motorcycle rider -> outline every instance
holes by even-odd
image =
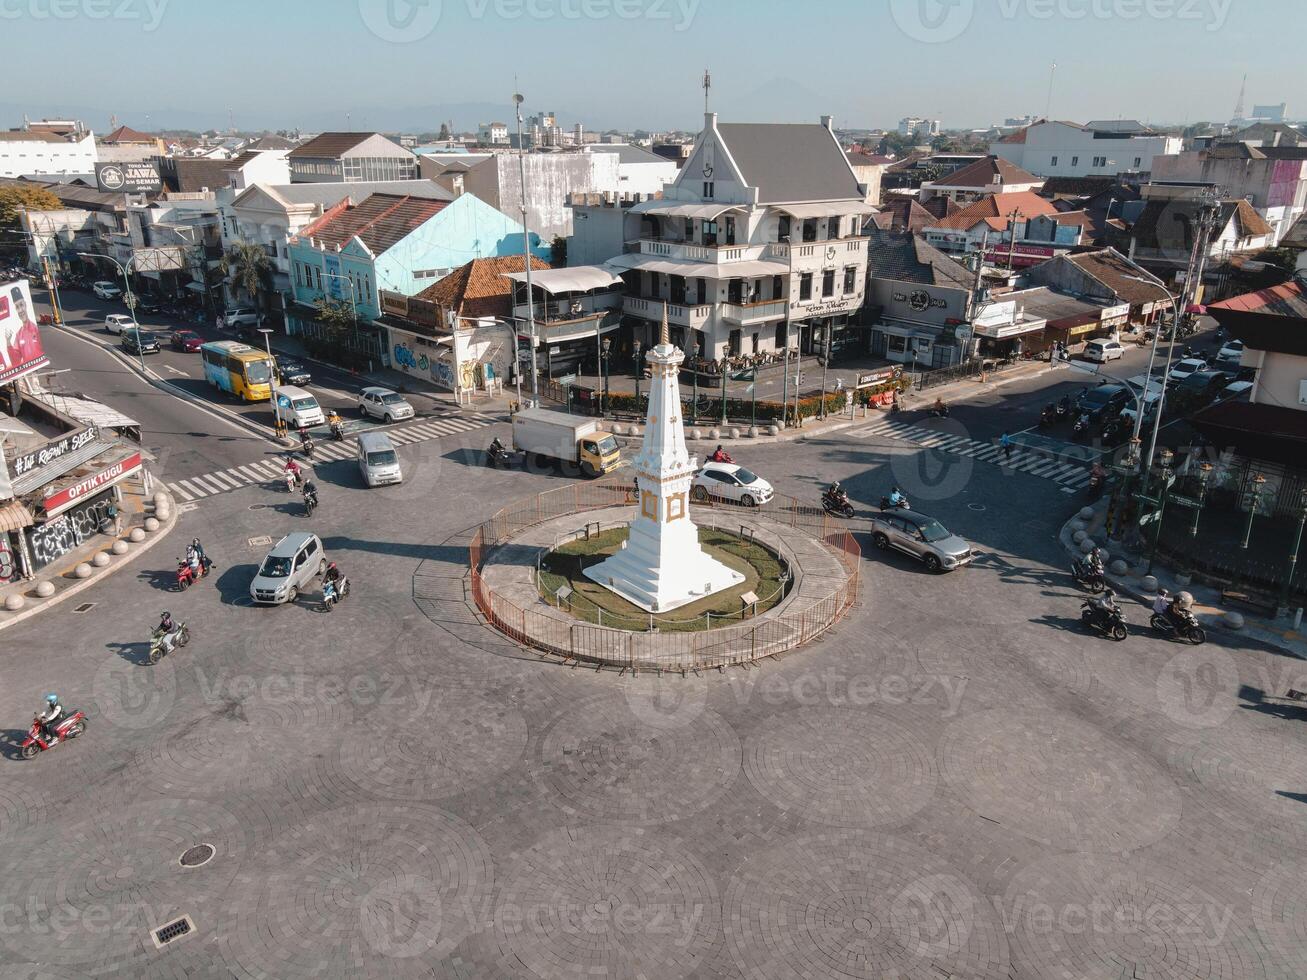
[[[335,592],[335,596],[337,600],[341,598],[341,588],[345,577],[335,561],[331,561],[328,566],[323,578],[324,590],[329,583]]]
[[[41,730],[47,741],[52,743],[58,739],[55,733],[55,726],[64,713],[63,705],[59,701],[58,695],[54,693],[46,694],[46,706],[37,716],[41,726]]]
[[[941,397],[937,397],[934,403],[933,403],[931,411],[935,414],[941,416],[948,416],[948,409]]]
[[[489,449],[489,453],[492,457],[496,457],[506,455],[508,451],[497,435],[492,440]]]
[[[319,503],[318,498],[317,487],[313,481],[310,479],[305,481],[303,488],[303,494],[306,506],[311,499],[314,509]]]
[[[1096,609],[1106,615],[1110,616],[1119,611],[1119,606],[1116,601],[1114,592],[1111,588],[1107,588],[1100,596],[1091,597],[1087,601]]]
[[[897,486],[893,486],[889,497],[889,501],[891,508],[898,508],[905,507],[907,502],[905,497]]]
[[[301,482],[302,478],[302,469],[294,458],[290,456],[285,465],[284,472],[288,481],[288,490],[293,489],[294,484]]]
[[[186,555],[185,560],[186,564],[191,570],[193,578],[198,579],[202,573],[201,560],[201,553],[194,544],[189,544],[186,549]]]
[[[1096,547],[1086,556],[1085,567],[1087,575],[1102,578],[1105,574],[1105,572],[1102,549]]]
[[[331,431],[336,438],[343,438],[343,421],[341,417],[335,409],[331,409],[327,417],[327,421]]]
[[[169,611],[166,610],[162,613],[160,622],[153,632],[152,636],[156,637],[173,632],[176,627]]]
[[[301,428],[299,431],[301,442],[301,449],[305,456],[312,460],[315,447],[312,437],[307,428]]]
[[[710,457],[710,462],[725,463],[731,462],[731,458],[720,443]]]
[[[827,497],[836,502],[841,503],[847,501],[847,494],[839,481],[834,481],[825,492]]]

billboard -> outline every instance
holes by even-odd
[[[43,348],[27,280],[19,280],[0,285],[0,384],[10,383],[48,364]]]
[[[163,188],[157,163],[150,161],[134,161],[136,162],[95,163],[95,172],[98,189],[102,192],[115,193],[143,193],[158,192]]]

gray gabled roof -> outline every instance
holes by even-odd
[[[857,181],[840,147],[827,128],[819,124],[723,123],[716,126],[723,142],[741,172],[746,184],[759,189],[759,203],[861,199]]]
[[[868,238],[868,272],[872,277],[914,283],[953,287],[968,290],[975,284],[973,274],[957,261],[927,243],[920,236],[871,227],[863,229]]]
[[[585,151],[591,153],[613,153],[618,155],[620,164],[665,164],[671,162],[667,158],[660,156],[633,144],[621,143],[611,144],[591,144],[586,146]]]
[[[385,193],[439,200],[450,201],[454,199],[454,194],[429,179],[365,182],[325,182],[265,185],[289,204],[319,204],[326,208],[332,207],[348,196],[358,203],[374,193]]]

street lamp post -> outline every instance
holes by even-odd
[[[1252,525],[1266,480],[1262,474],[1256,474],[1253,479],[1253,483],[1249,508],[1243,536],[1240,547],[1245,550],[1249,547]]]
[[[641,414],[641,397],[640,386],[642,371],[642,363],[640,358],[641,352],[641,343],[639,339],[635,339],[633,345],[633,351],[635,382],[635,409],[637,414]]]
[[[514,93],[513,100],[515,107],[518,142],[518,156],[521,199],[520,206],[526,293],[527,293],[527,315],[531,352],[531,375],[533,406],[539,405],[538,384],[538,372],[536,342],[530,237],[527,225],[527,189],[525,169],[525,147],[522,136],[522,120],[521,106],[525,98],[519,93]]]
[[[258,332],[263,335],[266,351],[272,364],[270,373],[271,385],[271,402],[274,414],[274,426],[275,434],[280,438],[285,436],[287,428],[280,415],[278,400],[276,361],[272,354],[270,346],[270,336],[273,332],[271,328],[259,327]]]
[[[1196,537],[1198,530],[1201,511],[1204,504],[1209,479],[1214,467],[1210,462],[1204,461],[1199,468],[1199,491],[1196,501],[1193,520],[1190,530],[1191,537]]]
[[[609,410],[610,402],[610,365],[611,339],[607,337],[602,339],[601,355],[603,374],[603,398],[601,415],[606,416]]]
[[[1288,569],[1278,605],[1282,608],[1287,608],[1290,600],[1298,556],[1304,532],[1304,527],[1307,523],[1307,487],[1300,491],[1299,519],[1293,547],[1289,554]]]
[[[783,364],[782,377],[783,383],[781,428],[785,428],[788,399],[788,363],[790,342],[793,277],[794,266],[793,261],[794,248],[791,236],[784,236],[778,239],[786,244],[787,264],[788,273],[786,281],[785,298],[786,305],[784,327]]]
[[[822,377],[821,396],[819,413],[822,421],[826,419],[826,395],[828,364],[830,359],[831,341],[831,327],[829,321],[823,328],[823,344]]]
[[[140,340],[140,327],[135,313],[136,305],[135,297],[132,291],[128,276],[128,272],[136,258],[136,254],[131,255],[125,264],[118,261],[115,257],[106,254],[82,252],[77,252],[80,257],[95,259],[107,259],[115,264],[123,280],[125,289],[124,300],[129,309],[137,339],[138,355],[141,371],[146,372]]]
[[[1174,455],[1170,449],[1164,447],[1159,456],[1160,475],[1158,495],[1158,508],[1152,542],[1149,555],[1147,574],[1152,574],[1153,564],[1159,544],[1166,502],[1169,495],[1169,479]]]

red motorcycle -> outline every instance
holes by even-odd
[[[198,571],[190,564],[184,560],[179,560],[177,572],[177,591],[183,591],[199,579],[208,574],[210,563],[202,560],[199,564]]]
[[[39,718],[35,717],[20,751],[23,759],[30,760],[41,752],[52,748],[60,743],[79,736],[85,732],[87,724],[86,714],[79,710],[64,717],[55,727],[55,736],[52,740],[46,736]]]

